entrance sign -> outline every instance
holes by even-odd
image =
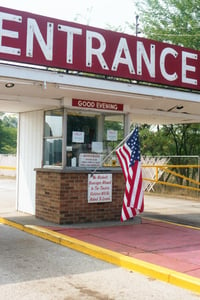
[[[56,68],[78,71],[134,80],[142,81],[191,89],[200,90],[200,52],[195,50],[142,38],[92,27],[70,22],[55,19],[16,10],[0,7],[0,59],[4,60]]]
[[[97,203],[108,202],[112,202],[112,174],[95,174],[93,175],[89,174],[88,177],[88,202],[91,203]]]

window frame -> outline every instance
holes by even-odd
[[[77,163],[76,167],[67,165],[67,147],[70,147],[67,144],[68,125],[67,127],[68,117],[70,114],[74,114],[78,116],[89,116],[100,117],[97,119],[96,132],[96,141],[99,141],[103,143],[103,148],[105,148],[104,145],[107,142],[104,139],[105,131],[104,133],[105,128],[104,126],[105,122],[105,118],[109,116],[112,118],[112,114],[114,116],[120,115],[119,116],[123,117],[123,133],[124,137],[127,135],[130,122],[129,121],[129,114],[122,112],[118,113],[114,112],[96,111],[89,111],[84,112],[80,110],[71,108],[60,108],[56,109],[49,110],[44,111],[44,121],[43,144],[43,165],[42,163],[43,168],[49,168],[70,169],[72,168],[77,170],[80,169],[84,169],[84,167],[80,166]],[[45,141],[48,139],[61,139],[62,143],[61,152],[62,150],[61,157],[62,160],[60,165],[52,164],[44,164],[45,154]],[[45,126],[46,116],[47,112],[52,112],[55,111],[61,111],[62,121],[62,136],[45,136]],[[114,167],[114,165],[102,165],[99,169]],[[87,168],[95,169],[95,167],[89,167]],[[108,154],[106,152],[104,159]],[[114,150],[112,148],[111,152]]]

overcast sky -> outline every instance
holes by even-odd
[[[134,6],[134,0],[125,0],[121,1],[107,0],[58,0],[54,1],[44,0],[36,0],[32,1],[24,0],[1,0],[1,6],[7,7],[33,13],[65,20],[68,21],[74,21],[78,16],[77,22],[80,23],[90,25],[95,27],[106,28],[108,24],[115,28],[121,25],[125,30],[125,32],[131,34],[135,34],[126,24],[126,22],[131,23],[135,23],[136,12]]]

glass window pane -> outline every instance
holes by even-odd
[[[106,149],[106,152],[108,156],[110,152],[112,155],[108,157],[109,158],[105,161],[104,166],[116,166],[118,162],[115,150],[112,154],[112,152],[119,144],[123,139],[124,137],[124,115],[106,115],[104,121],[104,149]]]
[[[66,156],[67,166],[78,167],[89,167],[110,166],[114,166],[117,162],[116,155],[114,152],[110,158],[103,161],[110,152],[119,144],[124,137],[124,115],[120,115],[110,114],[109,115],[78,112],[69,112],[67,115],[67,135]]]
[[[92,143],[96,141],[97,139],[98,124],[97,119],[98,121],[97,116],[93,115],[82,115],[76,113],[72,114],[68,114],[67,119],[67,166],[76,166],[80,165],[80,161],[79,160],[80,156],[84,153],[91,153]]]
[[[43,163],[44,165],[61,166],[62,164],[62,139],[55,139],[49,138],[51,139],[45,139],[44,142],[44,159]]]
[[[46,111],[45,114],[45,118],[44,135],[46,137],[51,137],[49,136],[57,137],[61,137],[62,135],[63,116],[63,110],[53,110],[51,111]]]
[[[111,146],[112,148],[116,146],[124,137],[124,116],[122,115],[111,115],[109,116],[105,116],[104,123],[104,140],[105,144]]]

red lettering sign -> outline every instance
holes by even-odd
[[[72,99],[72,106],[81,108],[92,109],[106,110],[119,111],[123,111],[123,104],[113,103],[104,102],[98,101],[87,100],[77,99]]]
[[[200,52],[194,50],[142,38],[136,37],[121,33],[113,32],[73,23],[1,7],[0,8],[0,59],[5,60],[57,68],[80,71],[133,80],[142,81],[199,90],[200,88],[199,76],[200,72]],[[105,104],[100,104],[99,108]]]

